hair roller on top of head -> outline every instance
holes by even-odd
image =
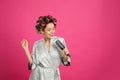
[[[57,22],[56,18],[54,18],[50,15],[46,15],[48,16],[40,16],[36,22],[36,26],[35,26],[38,33],[41,34],[41,30],[44,30],[47,24],[49,23],[53,23],[56,28],[56,22]]]

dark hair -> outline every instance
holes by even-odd
[[[56,24],[57,20],[50,15],[46,15],[48,16],[40,16],[36,22],[36,26],[35,26],[38,33],[41,34],[41,30],[45,31],[43,30],[45,29],[47,24],[49,23],[53,23],[56,28]]]

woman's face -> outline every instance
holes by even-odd
[[[45,38],[50,39],[54,36],[55,31],[55,27],[53,23],[48,23],[46,26],[46,27],[43,32]]]

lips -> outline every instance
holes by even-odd
[[[53,34],[50,34],[50,36],[53,36]]]

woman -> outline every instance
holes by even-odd
[[[69,66],[70,64],[70,58],[69,51],[67,49],[64,39],[60,37],[54,36],[56,24],[57,20],[51,16],[49,15],[47,16],[40,16],[36,23],[36,29],[39,34],[43,34],[44,36],[44,38],[39,40],[35,42],[33,46],[32,55],[30,55],[30,52],[28,46],[28,41],[24,39],[24,40],[21,41],[21,44],[23,48],[24,49],[28,59],[29,63],[29,69],[32,69],[32,72],[30,76],[30,80],[60,80],[59,66],[61,63],[66,66]],[[65,47],[62,51],[55,43],[56,40],[59,40]]]

